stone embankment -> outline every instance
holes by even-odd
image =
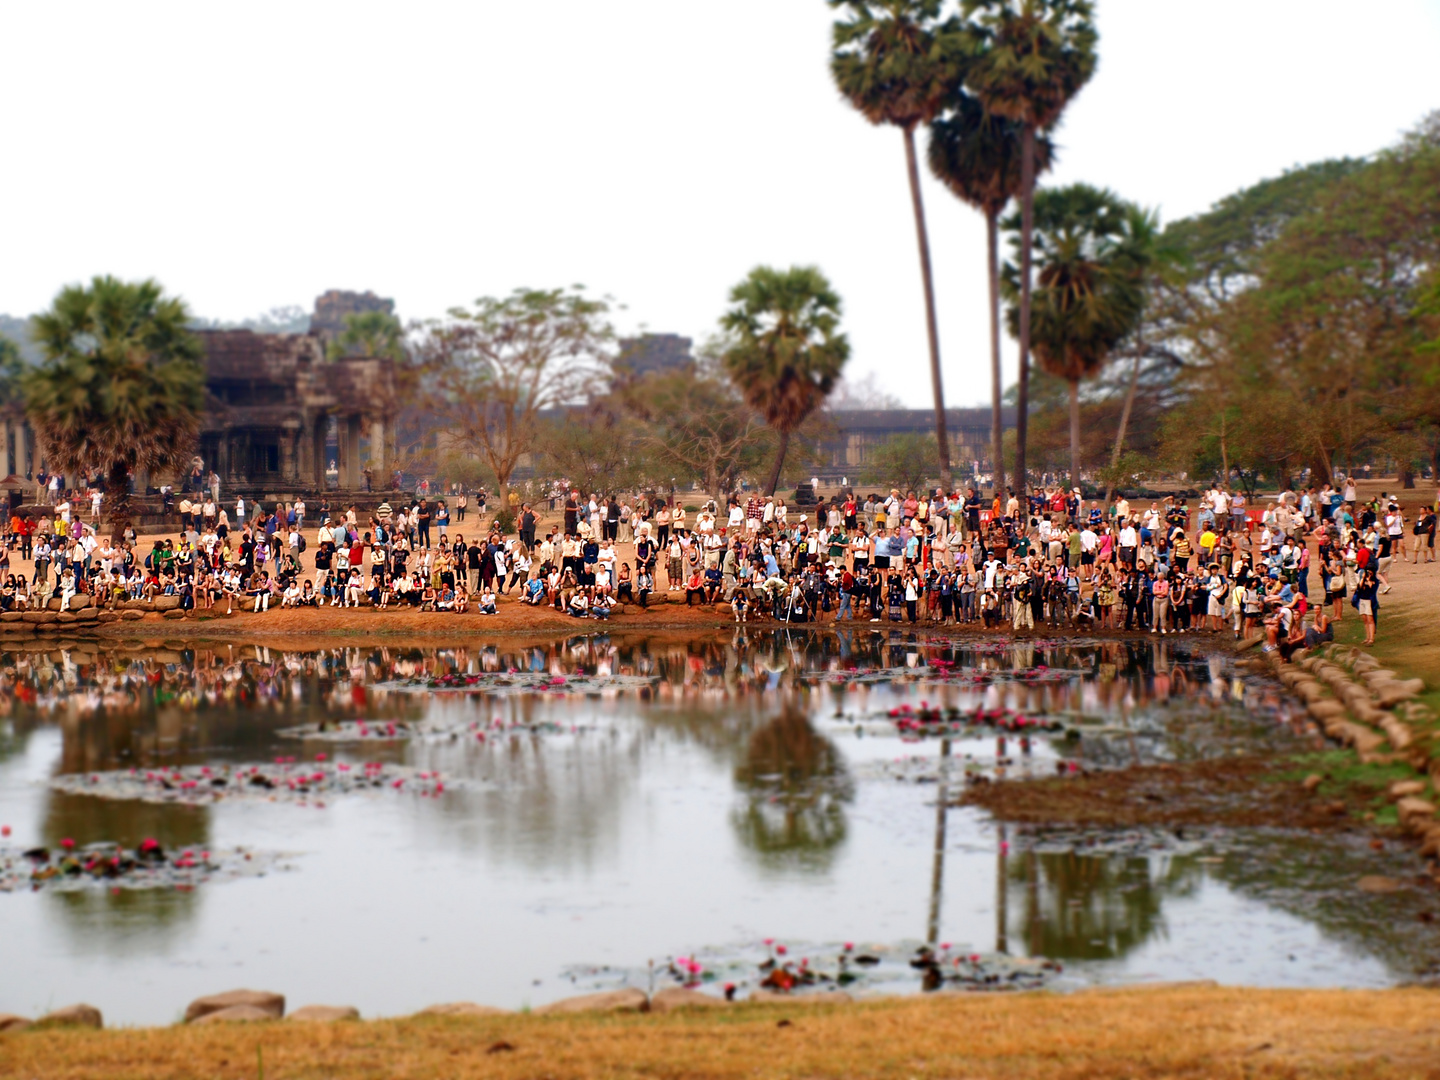
[[[1360,649],[1329,645],[1313,653],[1298,653],[1287,663],[1274,651],[1248,663],[1274,672],[1283,685],[1305,702],[1307,711],[1328,737],[1354,750],[1362,764],[1410,766],[1411,776],[1390,783],[1385,794],[1394,805],[1400,828],[1420,839],[1422,855],[1433,860],[1440,858],[1440,827],[1433,793],[1440,789],[1440,718],[1419,697],[1426,690],[1423,680],[1403,678]],[[1306,787],[1314,792],[1325,780],[1318,774],[1307,779]],[[1431,867],[1440,882],[1440,868]]]
[[[347,1006],[307,1005],[287,1014],[285,996],[270,992],[239,989],[195,999],[187,1006],[181,1023],[198,1025],[274,1021],[313,1022],[335,1022],[361,1019],[357,1009]],[[556,1001],[530,1010],[537,1015],[587,1014],[613,1012],[671,1012],[688,1008],[707,1009],[727,1007],[731,1000],[682,987],[670,987],[650,995],[641,990],[632,988],[588,994]],[[79,1004],[49,1013],[36,1020],[0,1013],[0,1032],[59,1027],[103,1028],[101,1011],[89,1005]],[[511,1014],[510,1010],[468,1002],[454,1002],[431,1006],[420,1011],[416,1016],[479,1017]],[[806,1004],[843,1004],[854,1000],[845,991],[831,991],[800,996],[757,990],[747,999],[756,1002],[788,1001]]]

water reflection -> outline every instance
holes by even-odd
[[[1205,875],[1196,856],[1178,855],[1126,858],[1028,851],[1001,857],[1002,880],[1005,884],[1010,922],[1004,933],[1024,942],[1029,955],[1065,960],[1108,960],[1122,957],[1167,930],[1161,911],[1164,900],[1194,895]]]
[[[760,728],[750,738],[743,760],[735,771],[735,780],[742,792],[743,804],[732,813],[731,822],[742,843],[769,869],[783,869],[798,866],[813,870],[825,868],[846,839],[847,826],[844,806],[854,798],[854,785],[840,751],[831,740],[818,733],[804,714],[788,708],[779,717]]]
[[[0,653],[0,802],[27,842],[160,840],[165,846],[240,844],[296,854],[296,872],[178,894],[67,894],[0,898],[7,912],[44,910],[26,931],[39,943],[20,950],[27,979],[45,978],[59,939],[78,957],[126,955],[112,977],[169,985],[178,937],[208,958],[207,981],[238,953],[258,966],[272,936],[294,932],[269,970],[294,992],[297,956],[323,969],[378,926],[395,940],[378,969],[434,977],[419,940],[443,941],[448,966],[478,982],[445,992],[515,1008],[539,978],[590,957],[629,964],[684,948],[780,933],[795,939],[968,942],[973,948],[1115,967],[1181,935],[1166,907],[1205,916],[1202,884],[1264,898],[1254,881],[1284,878],[1265,866],[1211,869],[1192,855],[1099,858],[1028,850],[1023,838],[951,804],[966,771],[1053,769],[1059,757],[1092,766],[1303,745],[1274,691],[1193,642],[956,642],[928,635],[848,629],[840,633],[769,631],[682,636],[622,633],[417,645],[351,642],[299,651],[215,643],[152,649],[112,647]],[[250,763],[322,752],[334,760],[380,759],[457,778],[441,799],[359,798],[322,809],[239,801],[191,809],[58,794],[43,786],[46,776],[165,765]],[[1007,766],[992,734],[903,739],[887,713],[892,707],[1057,716],[1084,737],[1036,747],[1028,763],[1011,738]],[[280,730],[340,720],[423,720],[424,738],[362,744],[286,738]],[[476,693],[450,677],[512,672],[590,680],[590,693]],[[1313,917],[1287,893],[1270,903],[1353,944],[1366,941],[1360,918]],[[302,930],[294,913],[324,915]],[[1395,929],[1387,956],[1410,938]],[[317,983],[316,999],[339,992]]]

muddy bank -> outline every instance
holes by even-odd
[[[1073,776],[1015,782],[976,783],[968,787],[955,804],[984,808],[999,821],[1012,824],[1099,828],[1174,827],[1275,828],[1335,831],[1356,828],[1356,815],[1374,796],[1373,790],[1329,785],[1324,793],[1307,788],[1293,761],[1254,757],[1234,757],[1225,759],[1143,765]]]

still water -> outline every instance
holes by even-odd
[[[646,986],[672,957],[694,957],[707,976],[753,987],[757,962],[782,943],[792,955],[837,956],[847,943],[884,960],[853,991],[920,990],[907,958],[925,942],[947,955],[1050,959],[1053,985],[1197,978],[1262,985],[1384,986],[1409,978],[1428,947],[1352,894],[1361,872],[1395,872],[1363,842],[1269,834],[1187,837],[1117,834],[1086,838],[1081,852],[999,827],[980,811],[947,805],[974,776],[1104,768],[1136,761],[1312,747],[1315,737],[1274,690],[1196,644],[1133,642],[993,644],[860,632],[677,637],[618,634],[417,647],[339,645],[298,652],[221,644],[0,654],[0,821],[12,831],[0,851],[28,874],[22,850],[106,842],[252,854],[242,873],[145,890],[105,880],[71,889],[19,885],[0,896],[0,1010],[29,1014],[82,999],[101,1007],[110,1023],[168,1023],[196,996],[240,986],[283,991],[292,1003],[354,1004],[367,1016],[398,1014],[452,999],[517,1008],[623,982]],[[993,725],[922,738],[906,718],[936,707],[983,713]],[[345,788],[369,766],[385,781]]]

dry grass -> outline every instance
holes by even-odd
[[[1122,1077],[1440,1077],[1440,994],[1424,990],[1294,992],[1183,986],[1168,988],[1085,992],[1072,995],[958,996],[880,1001],[848,1006],[739,1006],[720,1013],[570,1017],[504,1016],[473,1020],[432,1018],[318,1025],[280,1023],[95,1032],[26,1032],[0,1037],[0,1076],[98,1080],[259,1077],[258,1048],[262,1048],[265,1080],[308,1078],[572,1078],[935,1077],[1115,1078]]]

